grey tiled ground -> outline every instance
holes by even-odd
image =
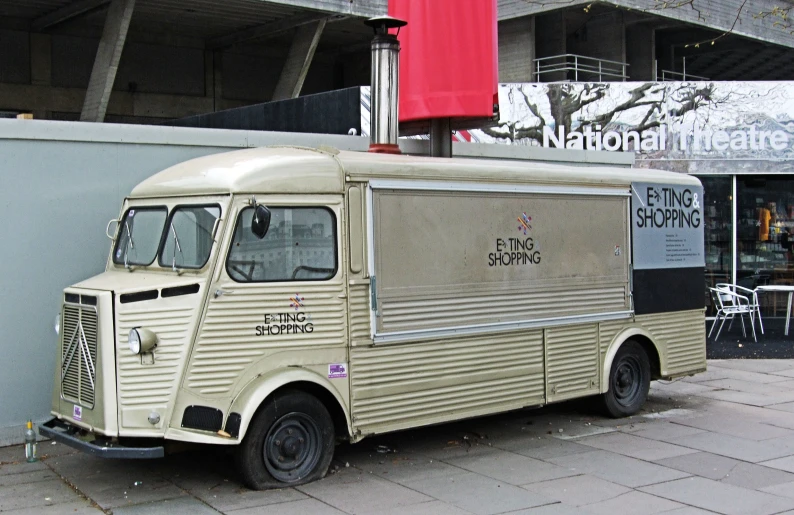
[[[229,455],[222,450],[205,448],[153,461],[110,461],[79,454],[64,446],[41,443],[42,461],[30,465],[24,461],[21,447],[0,448],[0,512],[12,514],[111,513],[118,515],[157,514],[291,514],[454,515],[507,513],[533,515],[663,514],[667,515],[730,514],[794,514],[794,361],[778,360],[710,361],[708,373],[667,383],[654,383],[645,411],[628,419],[610,420],[595,414],[586,400],[530,411],[524,411],[370,438],[354,445],[339,445],[328,478],[302,487],[260,492],[247,490],[236,481]]]

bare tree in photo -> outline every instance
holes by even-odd
[[[663,83],[646,83],[635,85],[627,92],[628,98],[602,110],[603,103],[594,105],[598,100],[607,99],[611,89],[619,90],[624,84],[586,83],[566,84],[550,84],[543,87],[552,118],[544,117],[538,99],[532,99],[521,85],[510,86],[513,102],[517,101],[516,94],[520,94],[520,100],[532,116],[527,119],[519,116],[515,119],[503,120],[498,126],[482,129],[486,134],[497,139],[506,139],[515,143],[526,140],[542,143],[544,127],[548,127],[557,132],[562,126],[566,134],[573,130],[581,130],[586,127],[596,130],[607,130],[610,125],[619,121],[621,115],[631,112],[633,119],[640,118],[639,123],[628,124],[630,129],[639,133],[654,128],[702,107],[716,103],[713,84],[683,83],[672,89]]]

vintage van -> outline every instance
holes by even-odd
[[[651,382],[705,371],[704,276],[701,183],[688,175],[646,170],[565,166],[509,160],[447,159],[288,147],[267,147],[211,155],[176,165],[140,183],[124,202],[118,219],[107,226],[112,242],[105,272],[64,290],[51,422],[41,428],[42,434],[107,457],[160,457],[168,441],[234,446],[242,481],[252,488],[294,485],[324,476],[338,439],[357,441],[369,435],[591,396],[613,417],[632,415],[643,406]]]

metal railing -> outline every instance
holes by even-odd
[[[657,70],[656,77],[656,81],[680,81],[695,80],[706,81],[710,80],[709,78],[687,73],[686,68],[686,57],[683,57],[682,62],[682,72],[672,71],[674,70],[658,70],[658,62],[654,62]]]
[[[661,70],[657,80],[662,81],[706,81],[710,80],[709,78],[686,73],[684,72],[677,72],[669,70]]]
[[[627,71],[628,63],[602,59],[573,54],[563,54],[559,55],[534,59],[536,82],[541,82],[542,76],[550,74],[559,74],[560,78],[552,79],[559,81],[580,81],[593,80],[597,81],[612,80],[624,81],[628,79]]]

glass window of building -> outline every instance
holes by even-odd
[[[737,258],[736,263],[738,284],[751,288],[767,284],[794,284],[794,261],[792,261],[792,248],[794,229],[794,182],[784,176],[756,176],[737,176]],[[786,308],[785,294],[766,293],[761,297],[762,311],[767,315],[784,315]]]
[[[732,203],[731,192],[732,178],[728,176],[709,176],[700,178],[704,188],[704,223],[706,287],[713,287],[718,283],[731,282],[732,262],[732,247],[731,243],[732,233],[732,224],[731,207]],[[707,295],[708,316],[714,316],[714,311],[710,303],[710,296]]]

